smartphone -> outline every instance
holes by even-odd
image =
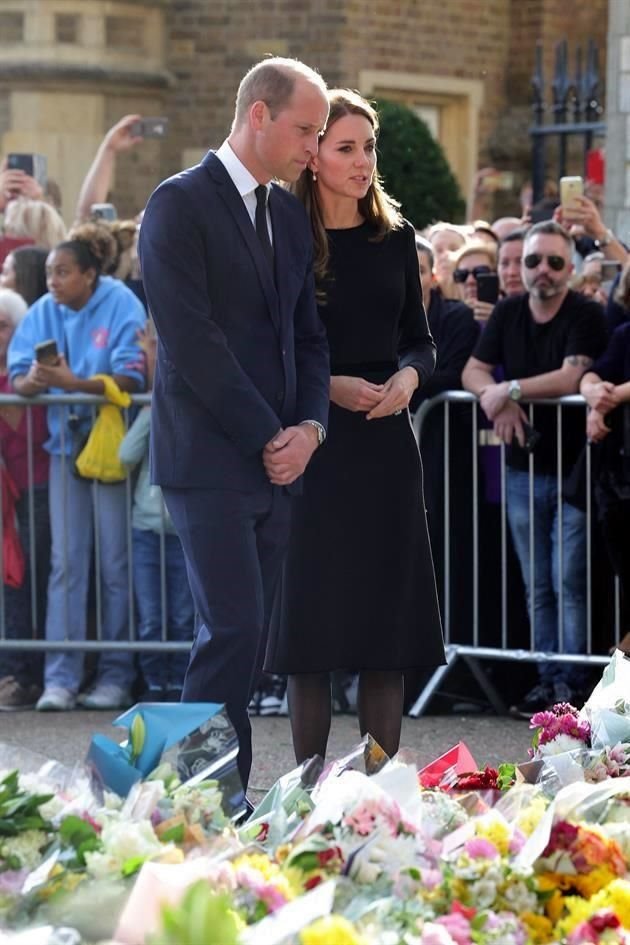
[[[90,208],[90,215],[95,219],[100,219],[108,221],[112,221],[117,219],[117,211],[114,205],[110,203],[101,203],[97,204],[92,204]]]
[[[39,343],[34,346],[35,357],[39,364],[54,365],[58,363],[58,349],[56,341],[53,338]]]
[[[560,202],[563,210],[570,210],[575,208],[575,198],[584,196],[584,182],[582,177],[576,176],[568,176],[560,178]]]
[[[488,190],[495,191],[509,191],[513,189],[515,177],[513,172],[509,171],[498,171],[495,173],[489,174],[483,178],[483,184]]]
[[[524,448],[527,453],[532,453],[540,440],[542,435],[539,431],[535,430],[529,423],[523,422],[522,426],[525,434],[525,441]]]
[[[499,279],[497,273],[482,273],[476,277],[477,295],[477,300],[492,304],[496,304],[499,297]]]
[[[612,282],[616,277],[622,268],[622,263],[614,260],[602,260],[601,264],[602,282]]]
[[[130,132],[132,136],[146,138],[163,138],[167,135],[169,119],[165,117],[147,117],[133,123],[130,127]]]
[[[45,155],[20,153],[11,153],[7,155],[7,169],[21,170],[38,181],[42,188],[46,186],[47,180],[47,159]]]

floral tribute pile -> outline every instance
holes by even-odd
[[[72,772],[50,762],[37,770],[33,761],[11,770],[9,749],[0,752],[0,828],[0,942],[15,945],[303,945],[541,945],[630,944],[630,661],[617,653],[582,711],[565,703],[532,717],[533,744],[528,762],[469,770],[471,756],[461,744],[420,771],[405,750],[389,761],[369,739],[322,771],[315,761],[283,776],[247,822],[236,825],[225,809],[221,782],[194,778],[183,782],[167,762],[132,787],[126,799],[96,790],[89,768],[79,766]]]

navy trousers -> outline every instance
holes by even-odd
[[[163,496],[183,547],[196,614],[195,637],[185,679],[182,700],[186,702],[205,701],[223,703],[239,738],[238,768],[246,791],[252,762],[251,730],[247,708],[263,666],[272,606],[278,584],[289,535],[291,498],[282,488],[270,486],[252,494],[221,490],[163,488]]]

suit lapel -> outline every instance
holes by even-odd
[[[273,198],[275,187],[272,187],[269,198],[269,206],[273,231],[273,240],[275,275],[275,286],[281,287],[282,274],[286,272],[289,265],[290,253],[289,235],[286,223],[282,220],[281,203]],[[280,313],[282,318],[283,308],[282,303],[283,295],[279,292],[279,299]]]
[[[255,264],[272,320],[277,331],[280,331],[280,314],[278,293],[275,286],[273,276],[258,237],[243,201],[222,163],[211,153],[203,160],[214,181],[219,185],[218,191],[235,221],[247,246]],[[276,232],[274,229],[274,251],[275,247]]]

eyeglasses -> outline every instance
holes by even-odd
[[[563,270],[566,265],[566,261],[562,256],[554,255],[545,255],[537,253],[531,253],[524,257],[523,261],[526,268],[529,269],[533,269],[539,266],[541,262],[545,259],[552,270],[559,272]]]
[[[478,265],[471,269],[465,268],[456,268],[453,273],[453,279],[455,283],[464,283],[468,278],[471,273],[476,280],[481,275],[492,273],[491,267],[486,265]]]

